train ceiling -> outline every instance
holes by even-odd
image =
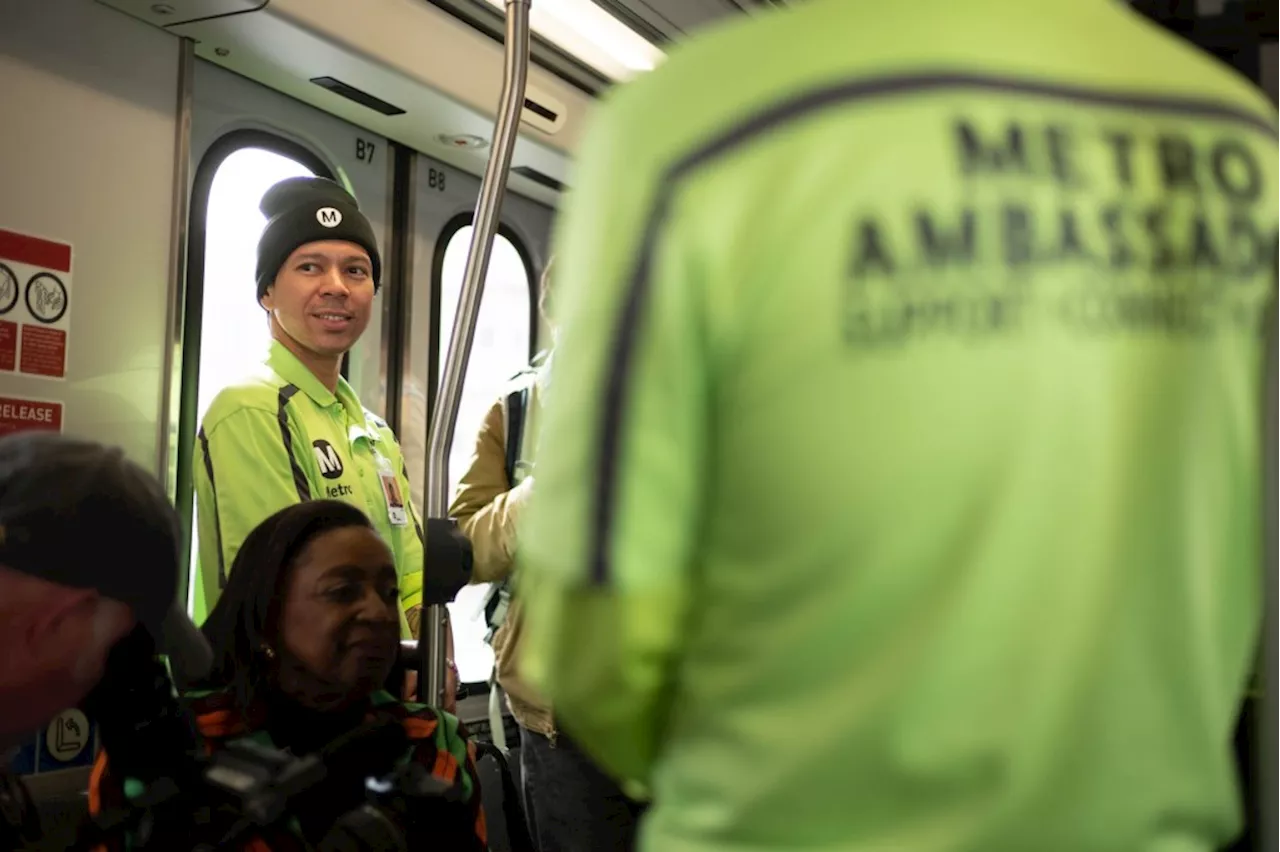
[[[594,0],[594,2],[657,45],[681,40],[707,25],[733,15],[763,11],[795,3],[800,0]]]
[[[1113,0],[1128,3],[1137,11],[1234,67],[1248,78],[1260,81],[1274,101],[1276,97],[1277,0]],[[709,25],[735,15],[748,14],[800,3],[804,0],[594,0],[595,4],[605,9],[659,47],[683,39]],[[912,0],[843,0],[850,3],[907,2]],[[1258,48],[1261,44],[1269,47],[1260,54]]]

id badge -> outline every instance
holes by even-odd
[[[405,503],[405,497],[394,474],[389,471],[381,470],[379,476],[387,506],[387,513],[390,524],[397,527],[408,526],[408,512]]]

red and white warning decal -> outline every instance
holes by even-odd
[[[23,374],[55,379],[65,379],[72,290],[72,245],[0,228],[0,371],[16,371]]]
[[[61,432],[63,428],[63,403],[57,402],[9,397],[0,397],[0,437],[16,432],[31,431],[48,431]]]

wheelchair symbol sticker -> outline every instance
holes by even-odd
[[[68,709],[61,713],[51,721],[46,731],[45,742],[46,747],[51,756],[62,762],[73,761],[90,743],[90,727],[86,715],[77,709]]]

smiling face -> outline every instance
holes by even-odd
[[[283,653],[280,689],[307,706],[329,707],[360,699],[383,686],[397,657],[399,636],[397,575],[391,551],[371,527],[351,526],[330,530],[315,537],[301,550],[288,579],[279,618],[279,644]]]
[[[370,257],[365,249],[353,243],[342,241],[323,241],[304,244],[292,252],[280,269],[273,284],[262,298],[261,304],[273,316],[273,327],[283,331],[289,339],[308,352],[324,358],[339,358],[354,345],[368,325],[375,291]]]

